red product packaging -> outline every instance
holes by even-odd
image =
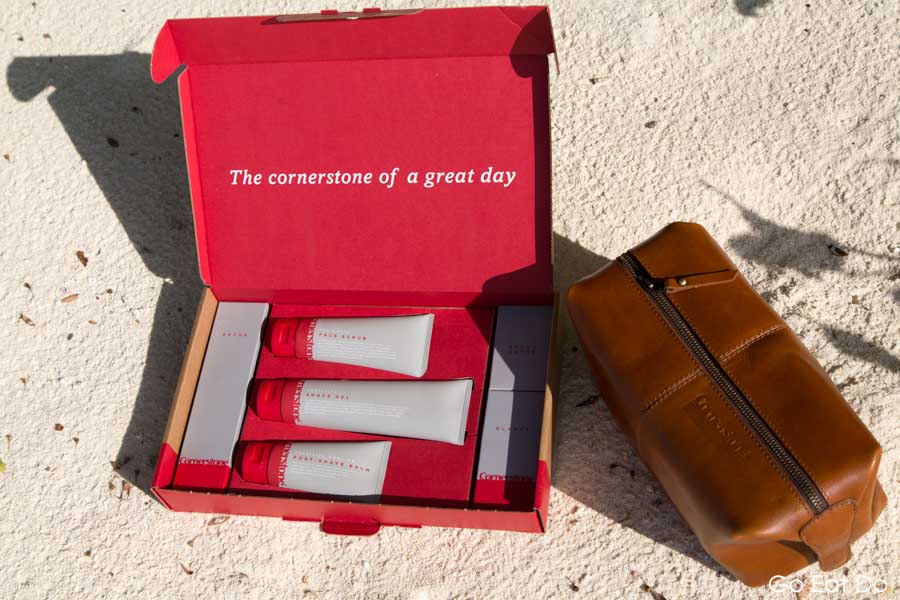
[[[534,496],[532,505],[505,510],[472,508],[471,496],[496,310],[499,305],[556,305],[553,287],[548,55],[555,51],[549,15],[544,7],[489,7],[476,8],[178,20],[167,21],[157,37],[151,61],[152,78],[160,84],[184,65],[178,79],[201,278],[206,285],[177,388],[154,477],[153,491],[172,510],[255,515],[319,522],[325,532],[370,534],[384,524],[414,527],[428,525],[540,532],[547,524],[557,352],[551,340]],[[262,488],[234,471],[220,489],[192,485],[189,476],[174,477],[217,306],[222,302],[268,303],[270,320],[434,314],[427,370],[420,379],[473,379],[473,390],[462,445],[394,438],[379,502],[338,501]],[[255,370],[256,379],[411,379],[375,369],[277,356],[263,346]],[[239,443],[306,441],[381,441],[382,436],[309,429],[297,441],[297,425],[260,419],[248,410],[240,430]]]

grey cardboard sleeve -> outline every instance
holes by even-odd
[[[230,466],[233,451],[239,437],[245,411],[248,387],[253,378],[260,351],[263,325],[270,307],[265,303],[221,302],[218,306],[195,394],[181,450],[180,463],[222,464]]]
[[[498,308],[492,356],[492,364],[489,383],[489,390],[545,391],[548,353],[553,312],[552,306],[502,306]]]
[[[536,477],[544,399],[544,392],[516,391],[502,391],[490,390],[488,394],[481,440],[479,462],[477,471],[479,479],[525,480],[534,481]]]

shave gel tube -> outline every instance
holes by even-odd
[[[391,442],[298,442],[294,443],[250,442],[243,446],[238,462],[241,476],[247,482],[312,493],[342,496],[380,496],[382,489],[391,446]]]
[[[295,318],[273,319],[269,328],[269,347],[273,354],[280,357],[293,357],[367,367],[418,377],[424,375],[427,368],[434,314],[407,316],[332,318]]]
[[[471,379],[439,381],[393,381],[293,380],[258,380],[255,386],[252,402],[254,410],[261,419],[329,429],[431,440],[462,445],[465,439],[465,430],[473,384]]]

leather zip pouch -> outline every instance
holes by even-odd
[[[887,501],[876,476],[882,449],[799,339],[748,283],[703,227],[690,223],[673,223],[592,275],[574,284],[568,291],[569,312],[601,394],[617,422],[710,555],[744,583],[753,586],[766,584],[774,575],[787,575],[817,560],[824,571],[840,567],[850,558],[850,544],[870,529]]]

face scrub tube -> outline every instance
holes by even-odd
[[[306,442],[288,443],[252,442],[243,446],[239,460],[241,478],[248,482],[312,493],[342,496],[380,496],[382,489],[391,446],[391,442]]]
[[[464,443],[468,410],[473,384],[471,378],[445,381],[378,381],[314,380],[261,380],[256,383],[252,402],[255,412],[261,419],[329,429],[431,440],[460,445]]]
[[[273,354],[280,357],[294,357],[374,368],[386,371],[418,377],[426,374],[434,314],[423,315],[350,318],[310,318],[272,319],[269,331],[269,347]]]

